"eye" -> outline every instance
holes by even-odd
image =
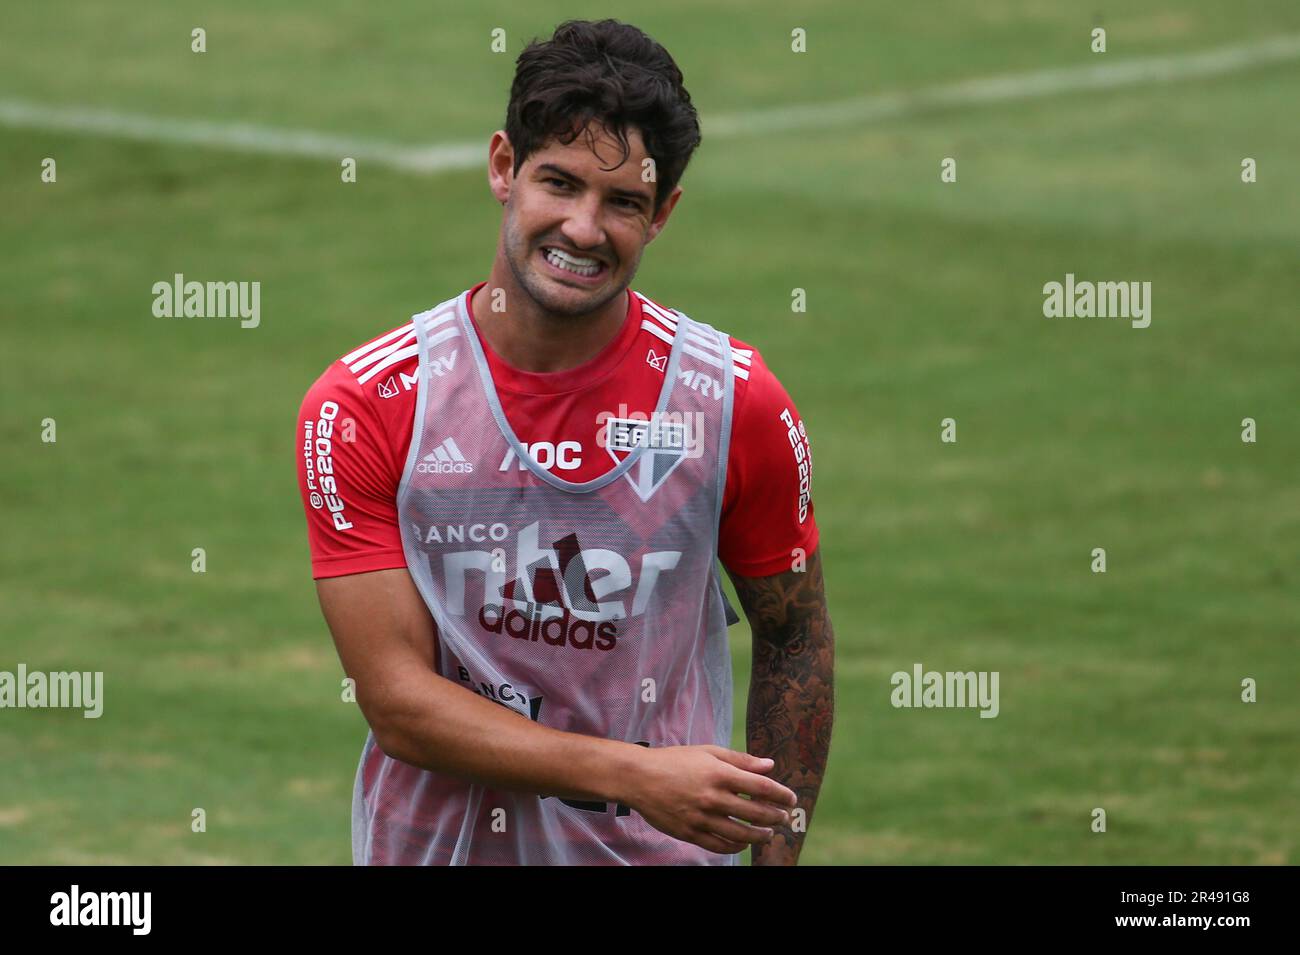
[[[639,202],[637,200],[620,197],[615,199],[616,202],[624,203],[626,208],[633,211],[639,211],[641,207]]]
[[[559,186],[567,188],[570,184],[565,180],[555,177],[549,177],[544,181],[550,184],[558,184]]]

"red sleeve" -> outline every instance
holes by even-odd
[[[811,497],[812,459],[805,425],[784,387],[754,349],[746,382],[738,379],[719,541],[719,556],[725,568],[739,576],[760,577],[791,571],[797,548],[809,555],[817,546],[819,538]],[[751,347],[733,340],[733,348]]]
[[[299,487],[306,513],[313,578],[324,578],[406,566],[396,514],[396,495],[402,468],[380,416],[365,399],[355,378],[341,362],[334,362],[309,389],[299,410],[297,453]]]

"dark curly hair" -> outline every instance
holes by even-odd
[[[571,144],[593,119],[622,144],[623,158],[610,169],[626,163],[630,150],[626,129],[632,125],[640,131],[648,155],[654,160],[656,177],[655,212],[679,182],[701,137],[697,113],[683,84],[683,75],[666,49],[635,26],[611,19],[598,21],[570,20],[559,25],[548,41],[533,40],[518,57],[504,128],[514,151],[514,170],[517,174],[524,161],[553,138],[564,145]]]

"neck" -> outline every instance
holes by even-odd
[[[562,371],[581,365],[598,355],[618,334],[626,317],[630,292],[626,290],[597,311],[581,316],[557,315],[544,310],[514,282],[513,273],[498,260],[494,265],[487,283],[474,294],[471,304],[474,317],[483,337],[495,353],[509,365],[523,371],[542,373]],[[492,311],[494,289],[504,289],[505,311]]]

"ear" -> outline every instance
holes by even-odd
[[[668,219],[684,190],[679,184],[665,200],[653,217],[647,234],[646,245],[654,240],[665,227]]]
[[[514,151],[504,130],[497,130],[492,136],[489,146],[488,169],[489,188],[497,201],[504,205],[508,201],[514,178]]]

